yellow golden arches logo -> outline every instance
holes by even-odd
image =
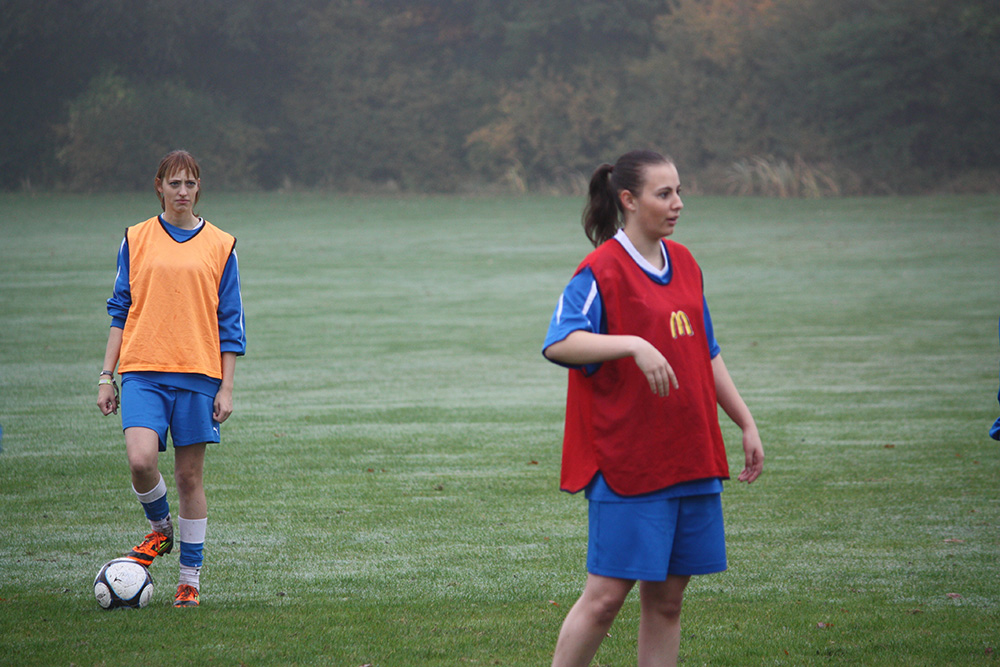
[[[693,337],[694,333],[689,318],[683,311],[676,311],[671,314],[670,321],[671,334],[674,339],[684,335]]]

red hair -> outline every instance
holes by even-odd
[[[191,177],[196,180],[200,180],[200,168],[195,158],[185,150],[176,150],[165,155],[161,161],[154,180],[154,189],[159,187],[164,180],[177,173],[186,170]],[[156,189],[157,196],[161,203],[161,208],[165,210],[163,195]],[[194,205],[197,205],[200,194],[200,184],[195,196]]]

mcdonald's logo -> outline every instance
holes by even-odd
[[[675,339],[681,336],[693,336],[694,334],[689,318],[683,311],[674,311],[670,317],[670,322],[671,336]]]

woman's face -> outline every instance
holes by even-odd
[[[200,185],[200,180],[190,175],[187,169],[183,169],[170,175],[157,184],[157,190],[162,196],[165,211],[178,215],[191,214],[198,197]]]
[[[683,205],[680,195],[679,175],[675,165],[670,163],[647,165],[643,170],[644,179],[642,189],[638,194],[623,192],[622,199],[626,212],[626,225],[631,220],[640,232],[650,239],[658,239],[671,235],[678,221]]]

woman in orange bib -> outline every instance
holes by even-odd
[[[121,374],[122,421],[132,485],[152,530],[127,556],[149,568],[155,558],[172,552],[175,534],[165,483],[158,469],[158,453],[166,450],[168,432],[173,443],[175,459],[174,479],[178,496],[177,530],[180,571],[175,607],[198,606],[207,514],[203,475],[207,444],[220,442],[220,428],[233,411],[235,357],[245,354],[245,330],[235,238],[198,216],[194,210],[201,192],[200,169],[196,160],[186,151],[174,151],[163,157],[153,182],[163,213],[127,229],[118,254],[118,270],[113,293],[106,306],[112,319],[99,386],[98,407],[104,415],[118,413],[119,399],[115,370]]]

